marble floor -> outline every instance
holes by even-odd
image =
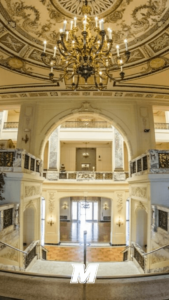
[[[86,222],[85,225],[85,229],[83,224],[78,222],[60,222],[60,241],[63,242],[82,242],[83,240],[83,236],[84,230],[87,230],[87,242],[92,243],[98,242],[105,243],[109,243],[110,241],[110,230],[111,222]]]
[[[45,248],[48,250],[47,255],[47,260],[60,261],[75,262],[73,261],[79,262],[83,261],[84,250],[82,246],[54,246],[50,245],[50,246],[45,245]],[[87,247],[87,261],[90,262],[119,262],[123,261],[123,255],[122,251],[123,251],[125,247],[111,247],[109,244],[109,247],[103,247],[105,246],[100,247],[94,246],[96,247]]]
[[[51,274],[58,275],[71,275],[73,270],[71,262],[63,262],[49,261],[45,261],[37,260],[29,270],[29,272],[33,273],[48,274],[53,275]],[[140,274],[139,270],[136,266],[132,261],[126,261],[128,262],[123,262],[105,263],[103,262],[99,263],[99,267],[98,271],[97,276],[110,276],[127,275],[131,275]]]

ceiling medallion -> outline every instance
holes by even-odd
[[[58,10],[64,14],[67,15],[72,16],[70,15],[82,16],[84,13],[84,5],[85,1],[83,0],[50,0],[53,6]],[[89,12],[85,12],[85,14],[90,14],[90,16],[95,16],[99,14],[101,14],[108,13],[110,10],[111,12],[117,9],[122,2],[122,0],[98,0],[92,1],[94,0],[89,0],[88,2],[90,6],[90,10]]]
[[[125,54],[123,58],[121,57],[120,52],[119,45],[116,45],[117,55],[115,60],[111,52],[113,46],[112,31],[110,28],[104,31],[104,20],[101,18],[100,22],[96,16],[95,21],[94,36],[92,30],[92,23],[87,14],[85,14],[82,21],[82,31],[80,36],[78,33],[77,20],[76,16],[70,23],[70,31],[66,30],[67,21],[63,21],[63,29],[60,29],[60,38],[57,42],[57,48],[55,45],[53,57],[48,62],[48,57],[46,53],[46,41],[44,41],[44,49],[41,55],[42,60],[45,65],[51,68],[49,75],[49,79],[53,81],[54,79],[54,70],[55,70],[61,73],[60,77],[56,78],[56,81],[67,80],[71,80],[72,84],[72,90],[78,89],[80,77],[85,79],[85,85],[90,77],[94,78],[94,83],[97,90],[102,90],[106,88],[109,79],[117,82],[113,76],[112,71],[120,68],[120,80],[124,79],[123,65],[130,59],[130,53],[128,49],[127,40],[124,40],[125,46]],[[89,9],[86,1],[86,11]],[[58,63],[58,57],[60,54],[60,60]]]

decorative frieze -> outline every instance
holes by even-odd
[[[40,195],[40,186],[25,186],[25,197],[29,197],[37,195]]]
[[[135,196],[141,198],[147,198],[147,187],[132,187],[131,190],[131,196]]]

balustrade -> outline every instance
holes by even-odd
[[[30,171],[32,172],[41,173],[41,169],[42,161],[34,156],[28,153],[27,154],[25,150],[17,149],[0,149],[0,172],[16,172],[26,172],[26,169],[29,173]]]
[[[4,122],[3,129],[18,129],[19,122]]]
[[[169,129],[169,123],[154,123],[154,128],[157,129],[166,129],[164,130]]]
[[[61,128],[102,128],[100,129],[108,128],[112,128],[112,127],[108,122],[104,121],[92,121],[94,122],[90,121],[67,121],[61,125]]]
[[[169,171],[169,150],[149,150],[148,152],[134,159],[130,162],[130,174],[131,176],[134,174],[138,173],[143,174],[145,170],[147,174],[148,173],[168,173]]]
[[[74,180],[78,181],[89,180],[107,180],[120,181],[124,181],[129,177],[129,173],[127,172],[106,172],[90,171],[75,171],[57,172],[58,171],[52,172],[52,176],[51,177],[50,170],[44,170],[43,173],[43,177],[44,177],[49,180]]]

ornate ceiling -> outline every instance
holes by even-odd
[[[48,77],[49,70],[45,67],[41,61],[41,54],[43,47],[43,40],[47,39],[47,55],[52,55],[54,46],[59,35],[59,29],[62,28],[62,22],[66,19],[69,27],[70,21],[75,15],[77,18],[77,26],[81,29],[81,19],[82,15],[81,10],[84,2],[80,0],[0,0],[0,7],[1,16],[0,21],[0,74],[2,79],[0,85],[0,91],[4,90],[4,86],[19,86],[23,85],[36,86],[48,86],[51,92],[53,85],[49,82]],[[129,48],[131,52],[131,56],[129,61],[124,70],[126,74],[126,79],[121,85],[129,84],[133,86],[141,85],[145,87],[147,86],[151,89],[157,80],[158,85],[164,86],[165,82],[160,74],[167,74],[169,63],[169,0],[88,0],[89,3],[92,8],[91,17],[91,23],[94,27],[94,16],[103,17],[105,22],[105,27],[110,27],[113,31],[113,35],[114,45],[121,44],[121,51],[124,52],[123,39],[127,38],[129,42]],[[54,90],[56,91],[70,89],[70,82],[61,82],[59,87],[55,83]],[[80,90],[90,90],[95,89],[91,80],[86,88],[82,80]],[[109,91],[115,90],[111,81],[106,88]],[[119,77],[119,71],[114,70],[114,77]],[[115,45],[111,55],[115,56]],[[158,73],[160,78],[156,80]]]

